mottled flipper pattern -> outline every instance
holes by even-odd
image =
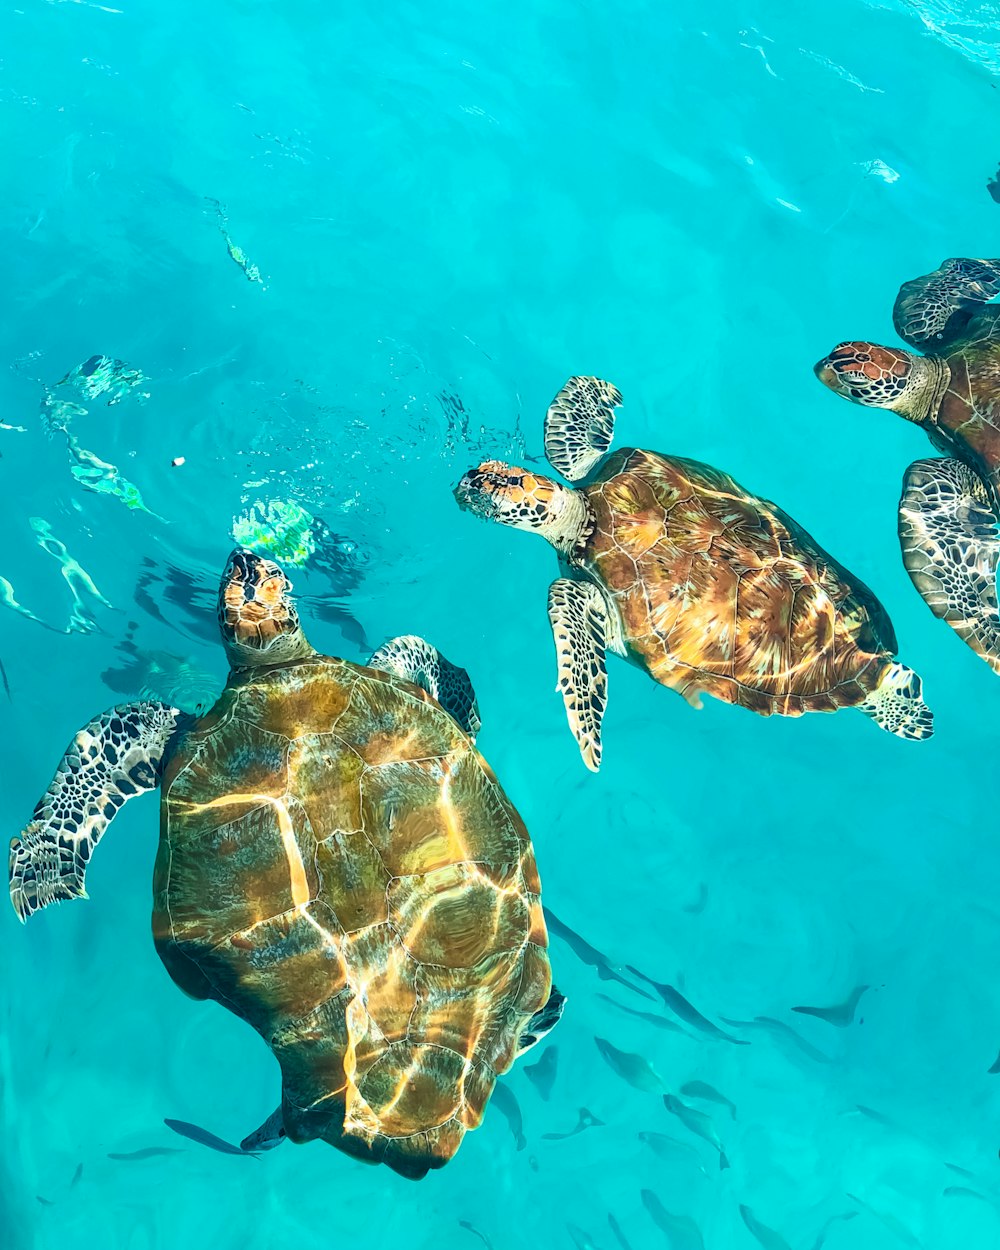
[[[546,1004],[530,1018],[521,1035],[517,1057],[519,1058],[545,1038],[561,1019],[567,999],[554,985]]]
[[[70,744],[47,791],[36,806],[32,822],[11,843],[9,861],[10,898],[22,922],[32,913],[55,901],[85,896],[85,871],[93,851],[110,821],[129,798],[158,786],[166,747],[180,724],[188,719],[182,711],[163,703],[148,701],[114,707],[81,729]]]
[[[570,378],[553,400],[546,414],[544,430],[544,449],[549,463],[569,481],[581,480],[605,454],[611,444],[615,420],[614,409],[623,402],[621,393],[610,383],[594,377],[579,376]]]
[[[474,689],[467,671],[447,660],[437,649],[419,636],[398,636],[377,649],[369,661],[369,666],[393,673],[427,691],[458,723],[474,741],[482,725]]]
[[[599,770],[601,758],[601,724],[607,701],[606,654],[608,619],[606,603],[600,591],[592,583],[559,578],[549,587],[548,612],[557,651],[558,671],[557,690],[562,694],[570,727],[577,740],[585,765],[595,773]]]
[[[996,521],[986,489],[978,476],[959,459],[931,459],[914,462],[906,473],[899,511],[899,533],[905,567],[919,592],[935,615],[949,624],[972,649],[1000,674],[1000,618],[995,580],[1000,550]]]
[[[922,698],[922,683],[920,677],[905,665],[894,661],[889,667],[879,686],[858,705],[858,709],[868,716],[885,731],[908,740],[923,740],[933,736],[933,714]]]
[[[937,271],[908,281],[901,287],[893,309],[893,321],[897,332],[904,341],[915,348],[935,350],[946,348],[961,338],[971,318],[988,301],[1000,293],[1000,259],[953,258],[943,262]]]

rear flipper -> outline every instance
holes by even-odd
[[[242,1140],[239,1147],[245,1152],[259,1152],[272,1149],[280,1145],[287,1139],[281,1106],[279,1106],[264,1122],[260,1127]]]
[[[546,1004],[530,1018],[521,1035],[516,1057],[519,1058],[546,1037],[561,1019],[567,999],[557,988],[553,986]]]
[[[467,734],[474,740],[479,731],[481,724],[475,693],[467,671],[449,662],[434,646],[417,636],[401,636],[391,640],[376,650],[369,661],[369,667],[393,673],[423,688],[453,717]]]
[[[895,662],[889,666],[879,686],[857,707],[885,731],[906,739],[922,740],[933,735],[933,714],[922,698],[922,681],[916,673],[901,663]]]
[[[907,469],[899,509],[899,534],[905,566],[915,586],[936,617],[947,622],[994,671],[1000,673],[1000,631],[996,579],[1000,548],[996,520],[987,491],[977,474],[960,460],[948,458],[917,461]]]

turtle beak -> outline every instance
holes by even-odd
[[[814,372],[818,379],[827,386],[832,388],[836,385],[837,379],[837,374],[833,367],[829,357],[825,357],[813,366]]]
[[[470,508],[472,497],[475,489],[473,481],[474,475],[474,471],[470,471],[463,475],[463,476],[455,487],[453,493],[458,504],[461,509],[466,510]]]

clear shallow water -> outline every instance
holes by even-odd
[[[1000,1078],[987,1073],[1000,1045],[994,769],[1000,685],[916,597],[900,564],[893,519],[901,472],[928,444],[900,419],[844,406],[816,384],[809,366],[841,337],[887,337],[897,284],[952,255],[993,255],[1000,210],[983,189],[1000,156],[994,5],[717,5],[709,18],[644,4],[385,5],[338,19],[318,5],[5,5],[0,23],[5,360],[0,383],[0,429],[4,576],[21,605],[64,631],[79,588],[78,629],[62,634],[3,607],[1,655],[10,685],[0,783],[8,832],[20,829],[70,734],[96,710],[178,673],[202,693],[225,676],[210,607],[234,518],[257,499],[294,499],[325,520],[365,561],[352,592],[316,568],[295,577],[315,644],[357,660],[391,633],[421,632],[473,672],[486,722],[480,744],[533,830],[549,906],[611,960],[677,985],[710,1018],[780,1024],[728,1027],[749,1046],[669,1032],[607,1003],[657,1011],[553,943],[555,973],[571,1004],[556,1034],[557,1076],[548,1102],[519,1067],[505,1080],[524,1114],[523,1151],[496,1106],[446,1171],[417,1186],[313,1144],[251,1161],[203,1151],[168,1132],[162,1118],[188,1119],[236,1141],[274,1107],[278,1070],[253,1033],[215,1005],[185,1001],[160,967],[147,932],[156,800],[128,805],[89,873],[90,903],[52,909],[24,929],[2,908],[0,1225],[6,1247],[238,1247],[283,1238],[322,1246],[374,1235],[387,1244],[473,1246],[468,1221],[498,1249],[531,1241],[615,1247],[609,1212],[632,1247],[697,1245],[654,1224],[639,1191],[695,1222],[708,1250],[758,1246],[740,1205],[797,1250],[858,1248],[990,1246],[1000,1240]],[[937,737],[922,747],[893,740],[856,715],[765,721],[710,702],[701,713],[615,662],[600,779],[583,771],[556,696],[544,594],[556,564],[545,544],[457,513],[449,489],[464,469],[488,455],[540,456],[544,407],[571,372],[611,377],[626,395],[618,441],[707,459],[779,503],[879,592],[937,716]],[[37,413],[44,389],[96,351],[122,358],[148,375],[149,400],[92,405],[71,427],[80,445],[126,475],[155,517],[80,487],[63,437],[47,434]],[[668,1116],[658,1097],[623,1084],[597,1053],[595,1033],[648,1058],[672,1093],[692,1079],[710,1083],[735,1103],[736,1116],[707,1103],[732,1167]],[[791,1011],[843,1002],[857,985],[871,986],[847,1028]],[[228,254],[214,200],[224,205],[227,233],[264,279],[250,283]],[[694,1148],[664,1161],[637,1134],[653,1130]],[[98,595],[38,543],[48,532],[88,574]],[[584,1105],[605,1124],[561,1141]],[[107,1157],[157,1145],[184,1152],[128,1162]]]

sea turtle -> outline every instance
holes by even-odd
[[[703,692],[766,716],[857,707],[888,732],[919,740],[932,734],[932,714],[922,700],[920,677],[894,659],[897,644],[888,614],[871,591],[774,504],[752,495],[722,471],[693,460],[626,447],[607,457],[621,394],[612,384],[594,377],[573,377],[556,396],[545,418],[545,452],[551,465],[579,487],[570,488],[526,469],[491,460],[466,473],[455,489],[459,505],[481,516],[541,534],[558,550],[564,575],[549,587],[548,610],[557,649],[559,687],[586,765],[596,772],[601,759],[601,722],[606,704],[605,648],[629,659],[697,707]]]
[[[858,404],[891,409],[924,429],[936,448],[949,456],[915,461],[906,471],[897,519],[904,564],[912,581],[935,616],[947,622],[994,671],[1000,673],[1000,626],[996,582],[1000,543],[996,528],[1000,518],[1000,307],[983,306],[1000,293],[1000,259],[951,258],[932,273],[903,283],[893,308],[893,321],[897,334],[910,346],[928,352],[922,356],[897,348],[856,341],[841,343],[814,367],[819,378],[834,392]]]
[[[85,867],[108,822],[131,796],[161,785],[161,833],[154,877],[153,933],[157,949],[173,980],[192,997],[219,1001],[259,1031],[282,1066],[282,1106],[247,1140],[255,1147],[317,1138],[415,1179],[446,1163],[481,1117],[498,1075],[557,1022],[564,999],[552,986],[538,875],[526,828],[472,742],[479,718],[469,677],[420,638],[400,637],[378,649],[367,668],[316,653],[303,635],[285,574],[271,561],[238,549],[229,559],[219,591],[219,622],[232,671],[213,709],[199,719],[154,700],[120,705],[93,720],[76,735],[25,831],[10,844],[10,894],[20,919],[54,901],[84,896]]]

